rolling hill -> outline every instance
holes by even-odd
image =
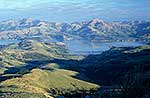
[[[79,74],[81,73],[65,69],[65,64],[62,64],[64,63],[57,60],[77,60],[82,57],[78,56],[71,56],[67,54],[67,49],[65,49],[64,45],[62,45],[55,43],[50,43],[38,42],[34,40],[25,40],[15,44],[11,44],[1,48],[0,70],[0,82],[1,80],[0,87],[0,96],[5,96],[5,98],[35,98],[47,98],[56,96],[69,94],[70,95],[77,93],[90,92],[90,90],[96,90],[100,87],[99,86],[93,83],[87,82],[74,77]]]
[[[119,22],[107,22],[103,20],[98,19],[94,19],[90,21],[79,22],[69,23],[63,23],[47,22],[38,20],[28,19],[19,19],[17,20],[9,20],[0,22],[0,40],[12,40],[16,39],[20,42],[6,45],[0,45],[0,97],[5,98],[51,98],[60,96],[64,96],[67,98],[73,97],[78,98],[82,96],[91,95],[98,97],[98,96],[107,94],[113,88],[109,88],[110,87],[120,87],[119,89],[121,93],[116,92],[118,91],[111,92],[111,94],[116,94],[122,97],[122,96],[126,96],[123,98],[133,98],[138,96],[140,98],[150,91],[149,89],[150,85],[149,83],[150,79],[149,75],[150,70],[149,66],[150,62],[149,60],[150,56],[150,46],[148,45],[150,42],[150,21],[141,21]],[[70,41],[75,40],[83,39],[87,41],[99,43],[101,42],[128,41],[138,41],[148,44],[143,46],[133,47],[113,47],[109,50],[97,55],[70,55],[64,41],[68,40]],[[104,87],[108,86],[108,87],[108,90]]]

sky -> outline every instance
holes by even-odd
[[[96,18],[105,19],[103,20],[112,21],[117,21],[136,20],[150,20],[150,0],[0,0],[0,20],[4,20],[22,18],[31,18],[43,20],[47,21],[60,22],[70,22],[79,21],[90,20]]]

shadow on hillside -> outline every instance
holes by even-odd
[[[44,70],[48,70],[50,71],[54,70],[54,68],[48,67],[45,66],[50,63],[55,63],[59,65],[59,69],[63,69],[75,71],[79,73],[78,75],[74,76],[74,78],[78,78],[78,79],[90,82],[98,83],[99,84],[104,84],[109,85],[107,84],[112,84],[113,81],[117,81],[118,77],[123,75],[131,69],[132,69],[136,66],[134,65],[139,65],[139,64],[143,66],[145,71],[149,71],[150,69],[149,65],[150,63],[149,59],[150,55],[150,50],[144,50],[144,51],[133,53],[126,53],[128,54],[120,53],[114,53],[110,55],[90,55],[86,57],[82,60],[75,60],[69,59],[71,60],[59,59],[46,60],[36,61],[25,61],[26,65],[25,66],[17,67],[10,68],[3,73],[6,74],[18,74],[21,76],[27,73],[30,73],[31,70],[37,68]],[[2,77],[1,75],[0,80],[1,81],[3,81],[9,78],[9,79],[14,77],[15,76],[5,77],[7,76]],[[143,60],[143,56],[145,57]],[[95,82],[94,80],[95,80],[97,81]],[[87,78],[84,77],[89,77]],[[91,81],[92,79],[93,81]],[[89,66],[90,65],[92,66]]]
[[[48,70],[51,71],[55,69],[51,68],[45,66],[50,63],[55,63],[59,65],[59,69],[63,69],[75,71],[79,73],[78,75],[72,77],[82,80],[98,84],[102,84],[100,90],[102,91],[100,92],[105,92],[105,90],[107,95],[107,91],[111,93],[118,94],[118,91],[117,92],[111,91],[109,90],[116,90],[116,86],[114,89],[115,84],[116,85],[120,87],[117,87],[118,90],[121,88],[118,88],[124,86],[126,87],[127,85],[127,88],[122,88],[124,89],[128,89],[126,90],[130,93],[132,91],[128,91],[129,90],[128,87],[133,91],[135,91],[135,88],[139,91],[137,92],[135,92],[135,96],[140,93],[139,92],[143,91],[142,94],[145,94],[145,92],[149,92],[150,90],[148,89],[147,91],[147,87],[150,88],[150,77],[149,71],[150,73],[150,59],[149,61],[150,55],[150,50],[146,50],[142,51],[133,53],[123,53],[121,52],[117,53],[113,53],[105,55],[90,55],[85,58],[86,59],[80,60],[70,60],[58,59],[39,61],[26,61],[26,66],[10,68],[6,71],[5,70],[5,74],[18,74],[22,75],[30,72],[32,69],[37,68],[44,70]],[[142,81],[139,86],[139,80],[143,80]],[[2,80],[1,81],[7,80],[6,79],[6,78]],[[136,87],[139,87],[138,90]],[[126,97],[124,98],[128,98],[130,97]],[[86,66],[89,65],[91,66]],[[12,78],[14,77],[9,77]],[[84,78],[87,77],[89,78]],[[143,97],[138,97],[141,98]],[[134,82],[134,86],[133,84]],[[143,89],[144,86],[144,90]],[[146,91],[145,89],[146,87]]]
[[[82,61],[74,60],[70,60],[58,59],[55,59],[51,60],[46,60],[38,61],[40,60],[36,61],[25,61],[26,65],[23,66],[7,68],[9,69],[5,71],[3,75],[0,76],[0,82],[2,81],[16,77],[20,77],[25,74],[30,73],[31,70],[37,68],[44,70],[48,70],[51,71],[55,69],[51,68],[45,68],[44,66],[50,63],[54,63],[58,64],[60,69],[69,69],[71,70],[70,66],[69,68],[70,65],[73,66],[79,65],[81,62]],[[3,76],[7,74],[9,76]],[[69,67],[66,67],[67,66]]]
[[[55,69],[50,67],[45,67],[46,65],[51,63],[55,63],[59,65],[59,69],[64,69],[73,71],[77,71],[79,74],[73,77],[76,78],[80,79],[86,81],[90,80],[84,77],[82,77],[87,75],[81,74],[82,72],[82,68],[84,71],[84,66],[83,68],[79,65],[87,65],[96,63],[93,61],[95,60],[90,60],[90,59],[95,57],[97,55],[90,55],[86,57],[85,59],[81,60],[77,60],[69,59],[71,60],[59,59],[46,60],[30,61],[25,61],[26,65],[22,66],[20,66],[8,68],[9,69],[5,71],[3,75],[0,76],[0,82],[5,81],[5,80],[17,77],[20,77],[24,75],[25,74],[30,73],[32,69],[38,68],[43,70],[47,70],[51,71]],[[92,81],[88,81],[90,82]],[[8,76],[5,76],[6,75]]]

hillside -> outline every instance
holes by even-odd
[[[57,41],[61,42],[67,40],[76,39],[77,36],[83,39],[84,39],[96,42],[100,42],[119,41],[141,41],[147,43],[149,43],[150,41],[149,39],[150,35],[150,22],[148,21],[139,21],[119,22],[107,22],[103,20],[98,19],[94,19],[90,21],[78,22],[70,23],[44,22],[46,21],[35,20],[28,18],[30,19],[11,20],[0,22],[0,39],[33,39],[45,41]]]
[[[150,42],[150,21],[141,21],[119,22],[107,22],[103,20],[98,19],[94,19],[90,21],[79,22],[69,23],[59,23],[42,21],[38,20],[28,19],[20,19],[18,20],[11,20],[0,22],[0,40],[8,40],[10,41],[15,39],[19,42],[4,45],[0,45],[0,97],[5,98],[52,98],[58,96],[64,96],[67,98],[73,97],[78,98],[88,95],[99,96],[107,94],[111,90],[110,86],[112,87],[117,86],[121,90],[119,94],[115,91],[110,93],[116,94],[121,97],[117,98],[134,98],[137,94],[139,98],[149,91],[150,83],[149,85],[150,77],[149,78],[150,70],[149,62],[150,54],[150,46],[148,45]],[[92,46],[96,48],[96,43],[111,42],[136,41],[148,44],[146,45],[142,44],[137,47],[115,47],[111,46],[110,50],[104,52],[100,52],[101,54],[93,55],[76,55],[70,54],[65,41],[72,41],[75,40],[79,41],[84,40],[94,45]],[[73,43],[69,44],[77,48]],[[127,92],[126,97],[122,97]],[[108,86],[108,89],[104,88]]]
[[[134,47],[120,48],[115,48],[115,47],[99,55],[90,55],[88,56],[80,62],[79,68],[75,68],[75,70],[81,69],[80,70],[80,72],[83,73],[85,72],[86,74],[98,83],[106,85],[110,85],[113,83],[118,82],[118,80],[119,76],[123,76],[127,72],[131,70],[135,69],[135,68],[140,66],[142,68],[143,72],[149,74],[150,68],[149,70],[150,64],[149,66],[150,62],[149,60],[150,56],[150,46],[148,45],[146,46]]]
[[[134,98],[138,96],[140,98],[141,98],[150,92],[150,60],[149,62],[150,54],[150,46],[148,45],[144,46],[136,47],[122,47],[118,48],[114,47],[109,50],[98,55],[90,55],[86,57],[78,62],[77,63],[76,61],[77,65],[76,67],[73,63],[72,65],[74,66],[70,66],[67,68],[76,71],[83,74],[87,77],[89,82],[93,82],[97,84],[101,85],[100,92],[100,96],[103,98],[112,98],[112,96],[116,96],[113,98]],[[75,77],[77,77],[83,80],[87,80],[84,78],[79,75]]]
[[[34,69],[28,74],[24,75],[20,78],[15,78],[7,80],[1,83],[1,92],[5,92],[12,93],[12,97],[13,96],[18,93],[23,93],[40,94],[47,97],[46,95],[52,96],[56,96],[60,95],[67,94],[67,93],[71,95],[71,93],[73,94],[76,92],[80,92],[81,89],[81,92],[85,90],[86,91],[98,88],[98,85],[97,85],[83,81],[74,78],[71,76],[74,76],[78,73],[72,71],[56,69],[52,71],[48,70]],[[11,95],[10,97],[12,98]],[[41,98],[40,96],[39,98]]]
[[[136,47],[122,47],[118,48],[114,47],[107,51],[97,55],[81,56],[69,55],[65,46],[55,43],[49,43],[39,42],[35,40],[25,40],[18,43],[5,46],[1,48],[1,59],[0,63],[1,71],[0,69],[1,75],[1,80],[0,87],[1,96],[5,96],[9,98],[24,98],[23,96],[28,96],[40,98],[44,98],[50,96],[56,96],[60,95],[69,96],[73,96],[75,93],[75,96],[85,93],[86,94],[92,94],[93,90],[96,93],[99,87],[119,85],[119,87],[122,77],[125,77],[128,72],[136,72],[133,76],[137,76],[137,72],[141,72],[142,77],[144,77],[144,83],[146,83],[146,87],[149,87],[149,75],[148,77],[150,71],[149,67],[149,63],[150,53],[149,54],[150,46],[148,45]],[[150,90],[145,90],[148,91]]]
[[[95,90],[99,88],[99,86],[98,85],[75,78],[76,75],[80,74],[80,73],[73,71],[72,71],[65,69],[65,64],[62,62],[59,63],[59,60],[78,60],[83,57],[79,56],[71,56],[67,54],[67,50],[64,45],[59,44],[55,43],[50,43],[38,42],[34,40],[25,40],[18,43],[5,46],[1,48],[0,67],[0,97],[5,95],[5,98],[28,98],[32,97],[41,98],[46,98],[49,96],[67,95],[66,94],[70,95],[78,93],[86,93],[90,91],[91,90]]]
[[[17,44],[11,44],[7,46],[2,48],[0,52],[1,53],[0,60],[1,73],[5,70],[9,68],[10,67],[20,66],[20,65],[22,66],[27,64],[24,62],[32,61],[36,61],[37,59],[37,61],[41,60],[39,61],[44,61],[49,60],[55,58],[63,58],[64,54],[68,52],[66,51],[64,46],[63,45],[59,45],[56,43],[47,43],[39,42],[32,40],[24,40]]]

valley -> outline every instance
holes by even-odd
[[[47,22],[38,20],[28,19],[21,19],[19,20],[9,20],[0,22],[0,98],[59,98],[63,97],[68,98],[82,98],[88,96],[92,98],[141,98],[147,95],[149,96],[150,89],[150,76],[149,78],[150,70],[150,60],[149,62],[150,54],[150,48],[149,44],[150,40],[150,21],[112,22],[110,23],[103,20],[98,19],[94,19],[90,21],[69,23],[61,23]]]

